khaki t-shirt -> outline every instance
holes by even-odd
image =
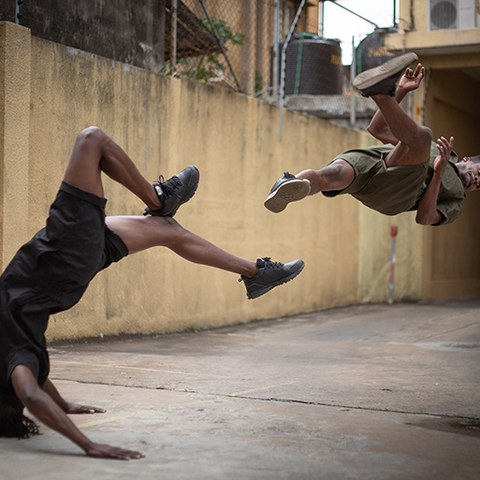
[[[432,142],[429,162],[417,165],[388,167],[385,163],[385,158],[393,148],[392,144],[374,146],[363,149],[355,149],[344,152],[336,157],[343,159],[351,165],[355,172],[355,179],[345,190],[339,191],[322,192],[326,196],[331,197],[341,194],[349,193],[370,208],[387,215],[395,215],[400,213],[417,209],[418,203],[433,175],[433,165],[438,152],[436,145]],[[439,194],[437,207],[443,218],[437,225],[451,223],[459,216],[462,211],[465,194],[464,188],[455,165],[459,158],[452,151],[452,157],[445,169]]]

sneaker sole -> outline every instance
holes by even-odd
[[[303,261],[299,265],[297,269],[289,275],[261,289],[256,291],[253,295],[247,293],[247,299],[255,299],[267,293],[274,288],[278,286],[286,283],[290,281],[300,274],[303,269],[305,265]]]
[[[273,213],[278,213],[284,210],[288,204],[291,202],[300,200],[304,198],[309,194],[311,189],[309,180],[295,179],[297,180],[292,180],[281,185],[273,192],[268,196],[264,203],[264,206]]]
[[[418,57],[415,53],[411,52],[394,58],[379,66],[365,71],[356,76],[352,82],[353,86],[359,90],[364,90],[376,84],[405,69],[414,61],[418,59]]]

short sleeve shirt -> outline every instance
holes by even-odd
[[[385,157],[395,148],[391,144],[368,147],[369,148],[349,150],[337,156],[336,159],[343,159],[351,165],[355,173],[355,178],[347,188],[341,191],[323,192],[325,196],[331,197],[341,194],[349,193],[368,207],[386,215],[395,215],[400,213],[417,209],[418,203],[426,189],[433,175],[433,165],[438,152],[436,144],[432,142],[429,160],[424,163],[411,166],[396,166],[390,167],[385,164]],[[444,173],[437,203],[437,207],[443,218],[437,225],[452,223],[462,211],[465,194],[464,188],[455,165],[458,160],[456,154],[452,153],[451,161],[447,165]]]

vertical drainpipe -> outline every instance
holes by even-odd
[[[279,109],[280,113],[279,132],[279,140],[282,141],[283,137],[283,116],[285,89],[285,79],[286,57],[286,50],[288,46],[293,35],[294,31],[299,19],[305,5],[306,0],[302,0],[297,10],[296,15],[291,25],[288,33],[284,41],[281,52],[281,69],[280,90]]]
[[[352,56],[350,72],[350,81],[351,85],[356,75],[356,62],[357,58],[355,44],[355,39],[352,35]],[[352,87],[351,101],[350,112],[350,123],[351,127],[354,127],[356,122],[356,99],[355,92]]]
[[[16,0],[15,11],[15,23],[18,24],[20,23],[21,14],[20,11],[21,6],[23,2],[23,0]]]
[[[166,6],[164,2],[159,2],[159,55],[160,67],[163,72],[165,68],[165,43],[166,21]]]
[[[278,96],[279,74],[279,30],[280,8],[280,0],[275,0],[274,25],[274,31],[273,54],[273,81],[272,85],[273,93],[272,91],[273,100],[276,104],[278,101]]]
[[[321,0],[318,3],[318,23],[317,32],[319,37],[322,38],[324,37],[324,2],[325,1]]]
[[[172,4],[173,34],[173,40],[172,44],[173,46],[172,51],[173,49],[172,56],[172,75],[176,74],[177,52],[177,15],[178,11],[177,6],[177,0],[172,0]]]

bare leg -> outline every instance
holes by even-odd
[[[153,209],[159,208],[160,202],[152,185],[143,177],[127,154],[109,137],[100,129],[96,127],[89,127],[81,132],[77,138],[64,177],[64,181],[83,190],[94,194],[100,197],[104,197],[104,192],[101,177],[102,171],[110,177],[124,186],[137,196],[149,207]]]
[[[419,62],[414,69],[407,68],[398,83],[394,97],[396,102],[400,104],[408,93],[414,90],[418,89],[425,75],[425,67]],[[367,129],[370,134],[385,144],[390,143],[394,145],[398,144],[398,139],[394,136],[381,111],[382,110],[377,110],[370,123]]]
[[[391,132],[398,142],[392,151],[387,157],[386,162],[388,166],[413,165],[425,163],[429,158],[431,142],[432,138],[430,129],[417,125],[400,106],[395,98],[388,95],[374,95],[370,98],[375,101],[381,113]]]
[[[263,205],[269,210],[275,213],[283,211],[289,203],[301,200],[308,195],[313,195],[323,191],[339,191],[344,189],[350,185],[355,176],[353,168],[348,162],[342,159],[336,159],[330,164],[318,170],[311,169],[303,170],[295,175],[285,172],[284,176],[275,183]]]
[[[413,165],[426,162],[429,158],[431,142],[431,132],[428,128],[419,126],[410,118],[393,97],[385,95],[376,95],[371,98],[376,102],[380,112],[394,138],[398,139],[398,143],[387,157],[386,162],[388,166]],[[338,159],[328,165],[318,170],[309,169],[297,173],[295,177],[309,180],[311,187],[310,195],[323,191],[342,190],[350,185],[354,178],[354,169],[344,160]]]
[[[166,217],[114,216],[108,216],[106,220],[107,226],[114,232],[121,237],[131,254],[157,246],[165,246],[190,262],[206,265],[239,274],[248,277],[253,277],[257,271],[255,262],[246,260],[228,253],[201,237],[187,230],[172,218]]]
[[[348,187],[353,180],[355,175],[352,166],[346,161],[341,159],[337,159],[330,164],[318,170],[310,169],[305,170],[298,173],[294,176],[300,179],[306,179],[310,181],[311,188],[310,195],[312,195],[324,191],[339,191]]]

